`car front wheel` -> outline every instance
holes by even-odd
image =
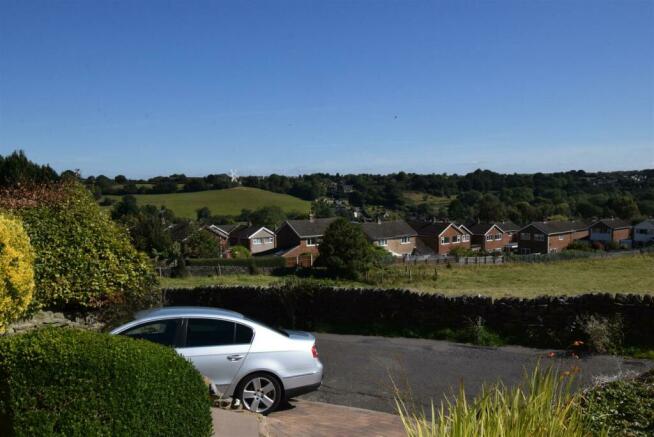
[[[276,377],[263,373],[257,373],[247,376],[240,385],[239,399],[244,408],[250,411],[265,415],[275,410],[279,404],[282,398],[282,388]]]

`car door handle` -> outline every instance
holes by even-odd
[[[227,356],[227,360],[232,361],[232,362],[240,360],[245,357],[243,356],[245,355],[237,354],[235,355],[231,355]]]

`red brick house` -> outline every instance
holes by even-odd
[[[276,232],[277,248],[282,250],[279,255],[288,259],[295,265],[301,265],[307,267],[311,266],[319,254],[319,245],[326,229],[337,218],[313,218],[306,220],[288,220],[284,222]]]
[[[418,239],[433,252],[440,255],[447,255],[453,248],[462,247],[469,249],[471,246],[471,236],[467,231],[466,226],[459,226],[454,223],[448,222],[412,222],[411,225],[418,234]]]
[[[474,247],[478,246],[480,250],[488,252],[495,252],[502,251],[508,242],[507,239],[510,238],[497,224],[493,223],[477,223],[465,227],[471,231],[471,246]]]
[[[380,221],[361,224],[362,229],[369,241],[375,245],[383,248],[394,256],[400,256],[409,255],[413,253],[416,247],[416,241],[417,233],[408,223],[403,220],[396,220],[392,221]]]
[[[631,223],[625,220],[612,218],[599,220],[590,225],[589,232],[589,240],[593,242],[598,241],[598,242],[607,243],[611,241],[619,243],[625,243],[630,244],[632,236],[632,228]]]
[[[210,234],[217,242],[220,248],[221,253],[228,249],[230,236],[234,232],[247,227],[247,224],[241,223],[235,223],[237,224],[214,225],[210,225],[205,228]]]
[[[521,229],[518,234],[518,247],[519,253],[524,254],[539,253],[543,254],[559,252],[565,249],[573,242],[578,240],[585,239],[589,236],[589,227],[588,223],[580,221],[547,221],[543,222],[533,222]]]

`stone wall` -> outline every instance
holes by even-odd
[[[103,324],[97,321],[93,316],[89,315],[83,317],[78,315],[65,314],[61,312],[44,311],[40,311],[28,319],[22,320],[10,325],[5,333],[8,335],[25,332],[30,330],[48,326],[57,327],[70,327],[82,329],[87,329],[99,331],[103,329]]]

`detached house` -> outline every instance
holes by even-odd
[[[275,247],[275,233],[271,230],[262,226],[250,226],[233,231],[230,235],[229,240],[230,246],[241,245],[247,248],[252,255],[264,252],[272,251]]]
[[[634,226],[634,243],[639,245],[643,245],[647,244],[654,243],[654,219],[648,219],[641,222]]]
[[[440,255],[446,255],[454,248],[458,247],[471,248],[471,235],[467,228],[463,225],[459,226],[450,222],[414,222],[410,224],[418,234],[418,239],[433,252]]]
[[[521,229],[518,234],[518,246],[520,254],[540,253],[544,254],[548,253],[559,252],[563,250],[574,241],[586,238],[589,236],[588,224],[580,221],[546,221],[542,222],[533,222]]]
[[[416,239],[417,233],[408,223],[403,220],[396,220],[392,221],[380,221],[368,223],[362,223],[361,226],[369,241],[375,245],[383,248],[395,256],[402,256],[412,254],[416,247]]]
[[[604,219],[594,222],[589,229],[589,241],[609,242],[612,241],[625,244],[630,244],[632,227],[629,221],[619,219],[615,219]]]
[[[311,266],[319,254],[319,245],[326,229],[337,218],[312,218],[307,220],[288,220],[283,223],[277,231],[277,248],[282,249],[281,256],[287,258],[294,258],[299,265],[299,257],[302,255],[309,255],[308,265]]]
[[[507,243],[505,233],[496,223],[476,223],[466,227],[471,233],[471,247],[478,248],[487,252],[493,252],[502,251]]]
[[[214,225],[210,225],[205,228],[210,234],[217,242],[222,253],[228,248],[229,244],[230,236],[235,232],[248,226],[243,223],[236,223],[238,224]]]

